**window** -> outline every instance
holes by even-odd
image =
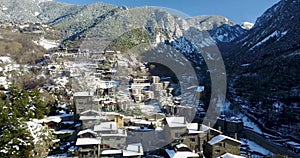
[[[215,150],[215,153],[220,153],[220,150]]]
[[[195,138],[190,138],[191,143],[192,142],[195,142]]]
[[[214,146],[218,147],[222,147],[224,145],[222,143],[218,143]]]
[[[180,137],[180,133],[175,133],[175,137],[178,137],[176,138]]]

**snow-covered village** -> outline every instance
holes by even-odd
[[[208,16],[183,19],[158,9],[118,7],[102,3],[97,3],[84,6],[77,6],[49,0],[43,1],[24,0],[26,5],[38,5],[39,10],[20,18],[4,15],[4,20],[0,20],[0,157],[6,158],[68,158],[119,158],[123,157],[142,158],[190,158],[194,157],[223,158],[273,158],[300,157],[300,118],[299,87],[291,86],[285,93],[275,88],[268,87],[266,83],[260,84],[259,74],[250,69],[257,63],[238,58],[228,64],[225,50],[229,52],[235,49],[254,52],[267,46],[274,37],[277,42],[290,35],[288,30],[276,30],[255,42],[248,38],[253,37],[251,30],[257,31],[258,26],[264,26],[264,22],[258,20],[259,25],[246,22],[240,25],[234,25],[226,18],[219,16]],[[227,74],[211,68],[206,62],[221,60],[213,51],[217,45],[222,54]],[[225,95],[219,95],[221,90],[214,91],[213,80],[206,78],[213,77],[215,72],[226,80]],[[107,37],[112,37],[117,31],[113,28],[120,25],[127,31],[108,43]],[[286,8],[289,3],[295,3],[299,5],[299,1],[289,2],[281,1],[272,7],[278,10]],[[292,52],[292,45],[282,57],[286,59],[300,54],[296,51]],[[135,28],[135,20],[146,15],[146,21],[140,20],[144,28]],[[9,2],[0,5],[0,15],[9,11]],[[28,22],[23,19],[31,18],[44,18],[49,21]],[[52,6],[59,8],[48,14],[43,14]],[[262,15],[261,19],[270,18],[271,10]],[[285,83],[285,87],[297,81],[296,74],[292,81]],[[193,42],[193,38],[202,38],[200,44]],[[118,18],[123,19],[126,23],[116,22]],[[186,70],[188,63],[193,71]],[[170,69],[168,65],[175,65],[175,69]],[[97,43],[92,43],[94,39],[102,41]],[[141,10],[145,11],[142,15],[137,15]],[[161,18],[168,23],[160,23]],[[105,49],[99,49],[102,45],[106,45]],[[163,58],[173,58],[169,62]],[[265,73],[270,73],[269,70],[261,70]],[[239,44],[235,39],[245,42]],[[263,55],[266,59],[272,55]],[[163,28],[152,28],[157,25]],[[237,46],[230,48],[232,43]],[[255,71],[261,71],[257,66]],[[270,91],[264,90],[266,86]],[[195,71],[195,75],[190,74]]]

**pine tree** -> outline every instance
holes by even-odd
[[[47,108],[48,103],[44,102],[41,97],[41,93],[37,90],[22,90],[15,86],[11,86],[9,89],[9,95],[5,97],[0,98],[0,109],[2,109],[0,112],[0,157],[17,157],[32,157],[35,153],[35,147],[33,141],[34,140],[26,122],[32,119],[36,118],[40,119],[49,114],[50,111],[48,107]],[[45,137],[41,135],[41,140],[44,144],[48,142],[50,138],[48,132],[47,134],[48,138]],[[48,131],[38,131],[43,133]]]
[[[41,119],[39,118],[43,118],[44,116],[49,114],[50,113],[50,109],[51,108],[47,107],[47,103],[43,101],[42,101],[40,92],[37,90],[33,90],[30,92],[31,102],[32,104],[35,108],[35,117]]]

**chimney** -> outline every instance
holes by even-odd
[[[235,135],[235,139],[238,139],[237,133],[235,133],[234,137]]]
[[[209,121],[208,125],[210,129],[211,126],[211,123]]]
[[[112,124],[110,124],[110,129],[112,129]]]
[[[201,126],[201,124],[199,123],[197,123],[198,127],[198,131],[202,131]]]
[[[141,146],[139,144],[138,149],[138,153],[142,152],[141,151]]]
[[[221,131],[221,126],[220,127],[219,125],[218,130]]]

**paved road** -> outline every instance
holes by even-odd
[[[300,155],[293,152],[287,149],[287,148],[274,143],[272,141],[268,140],[262,136],[253,131],[246,129],[244,131],[245,135],[248,139],[252,140],[259,145],[260,145],[273,153],[278,154],[288,155],[290,157],[295,158],[299,158],[300,156]]]

